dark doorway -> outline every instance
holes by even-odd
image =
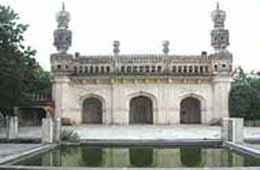
[[[180,110],[180,117],[181,123],[188,124],[197,124],[201,123],[201,110],[200,101],[198,99],[191,97],[189,97],[182,100],[180,105],[181,109]]]
[[[153,105],[151,99],[147,98],[149,97],[142,96],[141,96],[133,98],[130,102],[130,124],[152,124],[153,122]]]
[[[82,123],[91,124],[102,124],[102,113],[103,115],[102,103],[99,99],[95,98],[89,98],[85,100],[83,104],[83,110]]]
[[[46,112],[43,108],[37,108],[29,107],[27,108],[20,108],[19,111],[18,118],[19,122],[19,126],[41,126],[42,120],[42,119],[47,117]]]

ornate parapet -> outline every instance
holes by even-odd
[[[140,76],[138,75],[147,76],[209,76],[211,73],[212,68],[211,65],[211,60],[205,52],[200,55],[191,55],[187,56],[175,55],[148,54],[140,55],[116,55],[118,56],[110,55],[102,55],[82,56],[77,53],[76,52],[75,56],[68,54],[55,54],[51,55],[52,71],[55,75],[84,76],[101,76],[99,75],[108,76],[128,76],[133,75]]]

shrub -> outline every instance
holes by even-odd
[[[77,143],[80,141],[80,137],[78,133],[72,130],[63,130],[61,136],[62,141],[66,142]]]

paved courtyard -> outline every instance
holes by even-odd
[[[13,158],[22,153],[31,151],[33,149],[37,148],[43,144],[2,144],[4,143],[0,144],[0,164],[5,161]]]
[[[32,150],[30,149],[35,148],[41,145],[42,144],[0,144],[0,159],[4,158],[4,157],[19,153],[27,150]]]
[[[191,139],[221,139],[221,128],[217,126],[195,125],[144,125],[133,125],[129,126],[109,125],[80,125],[82,126],[62,127],[65,129],[72,129],[79,133],[81,139],[105,140],[110,139],[115,140],[119,139],[124,140],[150,140],[148,139],[157,140],[159,139],[162,140]],[[19,129],[19,138],[41,138],[41,127],[24,127]],[[260,127],[246,127],[244,130],[245,138],[248,139],[260,139]],[[6,134],[3,129],[0,129],[0,138],[4,138]]]

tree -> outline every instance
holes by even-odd
[[[14,106],[22,104],[24,100],[24,94],[28,89],[29,82],[34,78],[34,70],[38,67],[34,58],[33,57],[37,52],[30,47],[26,47],[23,45],[24,41],[23,33],[27,30],[28,26],[19,22],[19,18],[18,14],[13,11],[10,7],[0,5],[0,107],[1,111],[6,113],[11,111]]]
[[[245,73],[243,69],[240,67],[236,70],[235,75],[235,81],[232,85],[229,101],[230,115],[236,117],[242,117],[246,119],[244,120],[249,120],[253,121],[256,120],[260,120],[260,77],[258,73],[253,72],[249,73]]]
[[[32,79],[27,82],[30,86],[28,86],[27,91],[27,93],[32,94],[45,94],[50,95],[51,93],[51,87],[50,76],[50,72],[44,70],[42,67],[39,66],[33,70],[33,75]]]

